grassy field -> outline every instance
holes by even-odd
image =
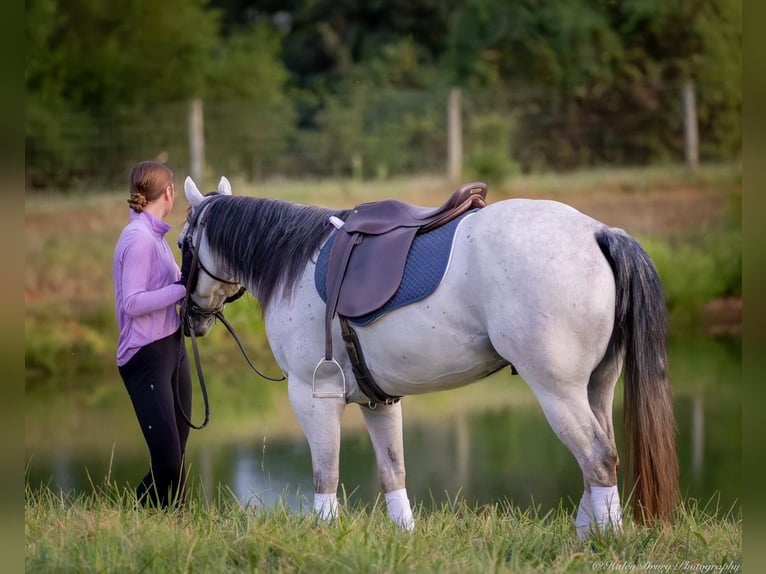
[[[319,523],[313,515],[280,508],[265,510],[240,507],[227,493],[220,493],[216,502],[206,507],[192,499],[182,511],[151,511],[136,506],[133,495],[108,486],[91,495],[66,500],[48,491],[27,492],[25,535],[26,541],[26,572],[107,572],[182,573],[277,572],[338,573],[385,572],[442,573],[652,571],[739,572],[742,558],[742,517],[711,518],[710,509],[692,502],[679,509],[673,527],[638,527],[627,517],[622,533],[599,535],[581,543],[574,534],[571,512],[561,507],[545,515],[520,510],[507,503],[470,507],[458,499],[426,513],[415,507],[416,530],[411,534],[400,532],[387,517],[383,503],[370,507],[342,507],[339,519],[331,524]]]

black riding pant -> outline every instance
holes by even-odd
[[[191,380],[188,361],[180,329],[173,334],[143,347],[124,365],[118,368],[129,395],[150,453],[151,469],[137,487],[137,498],[143,505],[157,505],[162,507],[183,502],[186,478],[186,469],[184,458],[189,429],[179,409],[179,405],[187,415],[191,417]]]

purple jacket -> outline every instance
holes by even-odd
[[[113,262],[113,271],[116,314],[119,331],[117,354],[117,365],[122,366],[143,346],[174,333],[181,326],[176,304],[185,294],[185,287],[174,283],[180,278],[180,270],[164,237],[172,226],[146,212],[138,214],[131,210],[129,223],[122,231],[115,248]]]

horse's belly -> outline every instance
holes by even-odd
[[[418,394],[457,387],[474,382],[498,370],[509,363],[496,353],[490,343],[488,335],[479,328],[472,328],[473,318],[466,317],[466,323],[462,325],[455,315],[442,315],[442,321],[438,321],[439,313],[425,315],[421,313],[407,312],[406,308],[381,320],[379,325],[372,325],[359,334],[366,362],[377,384],[386,392],[393,395],[403,395]]]

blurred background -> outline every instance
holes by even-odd
[[[114,362],[116,336],[111,279],[111,251],[127,216],[127,175],[136,161],[161,160],[174,169],[177,185],[188,174],[209,190],[225,174],[236,192],[337,207],[388,197],[437,206],[458,183],[479,179],[490,184],[490,201],[522,196],[558,199],[637,236],[653,257],[662,278],[671,318],[671,370],[678,421],[683,490],[688,496],[728,508],[739,503],[741,474],[741,2],[730,0],[551,0],[544,3],[473,0],[282,1],[180,0],[105,3],[98,0],[29,0],[26,4],[26,219],[25,315],[27,483],[84,492],[106,479],[125,485],[141,477],[149,460]],[[509,498],[517,504],[550,506],[579,498],[581,478],[573,458],[554,436],[524,382],[503,374],[463,389],[405,400],[405,445],[411,498],[427,503],[458,495],[480,502]],[[296,505],[312,490],[309,451],[286,401],[284,386],[255,379],[222,328],[200,342],[214,417],[208,430],[191,434],[190,455],[198,486],[209,495],[224,486],[241,498],[268,505],[282,495]],[[354,406],[346,414],[341,476],[349,497],[372,502],[377,491],[374,457]],[[275,373],[256,302],[249,297],[226,309],[249,352]],[[179,197],[168,238],[172,246],[186,213]],[[616,400],[615,417],[621,429],[621,400]]]

